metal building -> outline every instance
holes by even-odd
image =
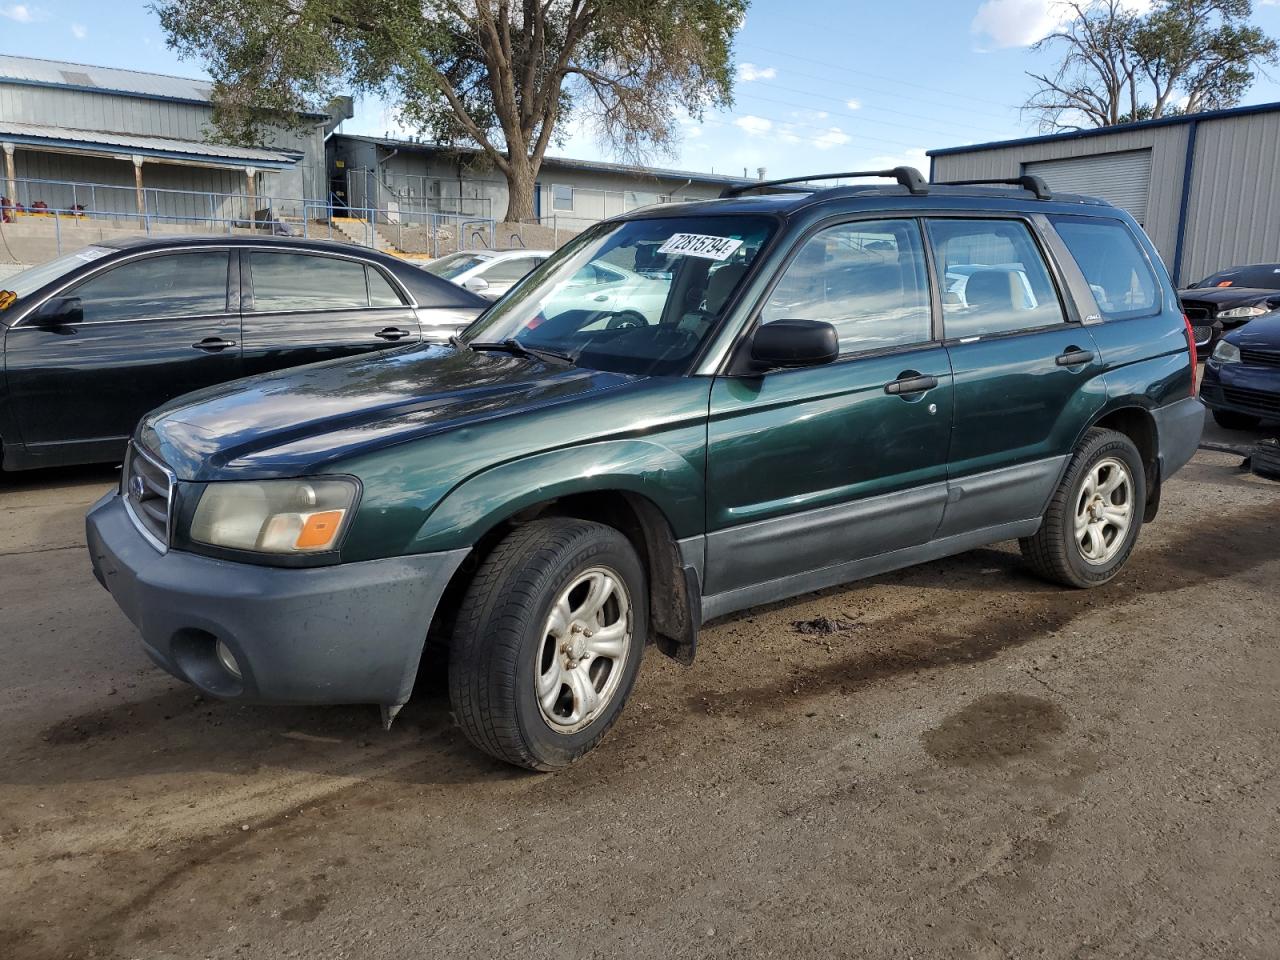
[[[1129,211],[1145,228],[1180,286],[1234,264],[1280,261],[1280,102],[1174,117],[1103,128],[929,151],[931,181],[1013,177],[1023,174],[1038,174],[1053,189],[1099,196]]]
[[[324,197],[324,143],[329,117],[308,115],[304,133],[274,131],[266,146],[209,143],[212,85],[200,80],[0,54],[0,148],[4,152],[0,191],[11,203],[28,209],[82,210],[90,214],[118,214],[159,219],[225,216],[243,217],[265,198],[273,198],[282,213],[301,216],[303,198]]]

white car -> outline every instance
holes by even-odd
[[[659,324],[671,284],[669,276],[658,276],[643,274],[606,262],[597,261],[580,269],[565,284],[554,291],[546,303],[556,311],[578,308],[614,315],[614,323]]]
[[[552,252],[544,250],[512,249],[508,250],[475,250],[453,253],[427,263],[422,269],[465,288],[488,300],[496,300],[508,291],[512,286],[549,257]]]

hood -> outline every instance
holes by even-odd
[[[1280,310],[1256,318],[1226,335],[1225,339],[1243,349],[1254,349],[1263,351],[1280,352]]]
[[[1195,301],[1212,304],[1221,309],[1236,306],[1247,306],[1262,300],[1274,300],[1280,303],[1280,290],[1263,288],[1235,287],[1226,287],[1187,288],[1178,291],[1179,298],[1188,301]]]
[[[181,480],[204,480],[240,475],[258,478],[302,475],[358,453],[434,433],[563,402],[589,393],[614,389],[646,378],[549,364],[501,353],[460,350],[445,346],[416,346],[358,357],[320,363],[236,381],[180,397],[145,417],[140,429],[142,443],[161,457]]]

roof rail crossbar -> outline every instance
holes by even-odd
[[[1052,192],[1043,179],[1035,175],[1026,174],[1013,178],[979,179],[952,181],[937,184],[941,186],[966,185],[1007,185],[1018,186],[1032,193],[1040,200],[1052,200]]]
[[[926,195],[929,191],[929,184],[917,169],[907,166],[901,166],[886,170],[845,172],[753,182],[736,186],[726,187],[720,194],[721,198],[735,197],[760,188],[801,184],[819,180],[826,180],[869,177],[893,179],[914,195]]]

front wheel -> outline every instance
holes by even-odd
[[[463,731],[476,746],[500,760],[545,772],[567,766],[594,747],[620,714],[638,671],[647,632],[647,597],[644,570],[630,542],[616,530],[603,524],[553,517],[521,525],[500,542],[477,570],[460,608],[450,650],[449,682],[452,705]]]
[[[1077,449],[1035,535],[1019,540],[1023,556],[1037,573],[1048,580],[1079,588],[1100,586],[1113,578],[1129,557],[1141,527],[1146,505],[1145,471],[1140,453],[1128,437],[1112,430],[1092,428]]]

